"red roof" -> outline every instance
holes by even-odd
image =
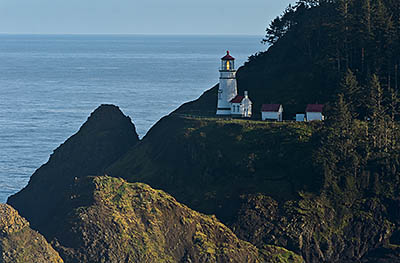
[[[234,103],[241,103],[241,102],[244,98],[244,96],[240,96],[238,95],[229,102]]]
[[[261,110],[263,112],[278,112],[280,108],[281,104],[263,104]]]
[[[306,112],[322,112],[323,110],[324,105],[322,104],[308,104],[306,110]]]
[[[223,58],[222,56],[221,60],[234,60],[236,59],[231,56],[230,55],[229,51],[227,51],[227,53]]]

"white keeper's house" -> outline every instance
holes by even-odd
[[[261,114],[262,120],[267,120],[282,121],[283,119],[283,106],[280,104],[263,104],[261,110]]]
[[[230,101],[231,107],[231,115],[234,116],[241,117],[250,118],[252,114],[252,103],[248,96],[248,92],[244,90],[244,96],[240,96],[238,95]]]
[[[227,50],[227,54],[223,57],[221,59],[220,77],[218,95],[217,111],[216,114],[219,115],[242,117],[250,118],[252,114],[252,103],[248,96],[248,92],[246,91],[244,92],[244,96],[238,96],[236,77],[236,72],[234,64],[235,60],[229,53]]]

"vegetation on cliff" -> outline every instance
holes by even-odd
[[[128,183],[122,179],[105,176],[101,177],[89,177],[78,179],[71,189],[71,198],[64,201],[67,207],[76,207],[57,218],[57,227],[53,233],[51,238],[56,241],[56,248],[67,262],[197,262],[304,262],[298,255],[280,248],[273,248],[266,247],[263,253],[259,253],[258,249],[249,243],[239,240],[232,231],[221,223],[214,217],[200,214],[177,202],[174,198],[162,191],[152,189],[147,185],[140,183]]]
[[[63,262],[58,254],[47,242],[45,238],[35,231],[34,231],[29,227],[29,223],[23,218],[11,207],[0,203],[0,263],[24,263],[28,262],[45,263],[59,263]]]
[[[177,200],[186,204],[196,210],[209,214],[215,214],[226,223],[234,219],[241,202],[240,196],[244,194],[257,193],[265,193],[281,200],[297,198],[297,191],[317,189],[321,181],[314,177],[311,156],[313,144],[309,137],[320,127],[319,123],[310,124],[302,123],[272,123],[238,120],[227,120],[215,118],[203,118],[181,117],[174,114],[163,119],[153,128],[149,132],[143,140],[127,154],[108,169],[107,173],[112,176],[125,178],[132,182],[145,182],[156,188],[161,188],[174,196]]]
[[[232,231],[221,223],[213,216],[205,216],[182,205],[163,192],[154,190],[143,184],[130,184],[120,179],[108,177],[92,177],[91,174],[101,174],[105,166],[117,155],[109,155],[112,151],[105,152],[99,151],[98,145],[111,145],[101,149],[105,150],[122,147],[126,140],[120,140],[118,134],[129,134],[133,125],[119,125],[118,120],[126,124],[127,118],[122,115],[116,107],[102,106],[95,111],[81,130],[56,150],[48,163],[36,172],[26,188],[8,200],[19,209],[26,212],[29,219],[36,223],[35,229],[44,234],[66,262],[266,262],[303,262],[302,258],[294,253],[275,246],[263,246],[261,250],[246,242],[239,240]],[[186,138],[185,145],[192,140],[191,148],[201,143],[203,149],[190,148],[191,154],[200,153],[210,146],[203,136],[208,133],[211,138],[212,131],[220,131],[214,139],[225,136],[223,126],[232,127],[230,142],[236,150],[244,146],[260,134],[271,135],[269,142],[284,153],[288,152],[288,148],[280,147],[276,139],[284,138],[280,134],[284,129],[278,125],[271,130],[265,128],[273,125],[235,121],[228,123],[214,119],[196,119],[175,117],[176,126],[167,125],[164,131],[153,131],[154,137],[160,140],[156,143],[146,139],[138,144],[158,147],[161,162],[156,167],[153,155],[148,156],[141,150],[133,160],[147,162],[144,172],[149,172],[148,168],[163,169],[170,160],[161,161],[165,158],[181,158],[186,155],[175,141],[170,141],[170,135],[179,140]],[[308,139],[314,128],[303,125],[294,125],[285,132],[294,136],[293,143],[300,148],[307,148]],[[251,161],[248,157],[249,152],[244,152],[242,156],[230,156],[244,173],[254,174],[254,165],[258,165],[258,158],[253,153]],[[282,182],[289,192],[291,187],[297,187],[298,182],[286,183],[284,175],[272,175],[272,181]],[[182,183],[187,183],[186,189],[197,189],[190,181],[196,178],[188,177]],[[117,124],[105,129],[99,128],[109,121],[117,120]],[[227,190],[226,194],[233,194],[232,189],[221,184],[218,188]],[[238,129],[248,133],[240,138],[234,135]],[[214,197],[210,196],[204,208],[216,202]],[[210,188],[204,183],[206,196],[210,194]],[[126,157],[132,162],[132,153],[126,153]],[[220,169],[229,168],[231,163],[227,162]],[[97,164],[97,172],[88,172],[87,168],[94,169]],[[131,150],[142,149],[143,146],[135,145]],[[101,141],[99,136],[112,133]],[[159,135],[168,131],[168,136],[161,137]],[[110,161],[99,162],[108,156]],[[52,199],[42,202],[44,197]],[[118,115],[110,115],[110,110]],[[35,213],[28,213],[36,208]],[[193,161],[200,160],[196,156]],[[87,129],[89,123],[92,129]],[[171,148],[171,143],[177,144]],[[120,174],[126,178],[130,176]],[[199,194],[194,191],[193,196]]]

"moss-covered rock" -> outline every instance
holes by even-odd
[[[29,223],[23,218],[11,207],[0,203],[0,263],[25,263],[29,262],[42,263],[59,263],[63,262],[58,254],[47,242],[44,237],[29,227]]]
[[[128,183],[122,179],[106,177],[80,178],[72,188],[71,199],[66,201],[73,203],[76,208],[53,223],[57,226],[52,239],[56,241],[56,248],[67,262],[232,262],[263,262],[262,257],[254,246],[237,238],[232,231],[221,223],[213,216],[207,216],[194,211],[179,203],[171,196],[162,191],[152,189],[147,185],[140,183]],[[91,205],[86,205],[89,195],[93,201]]]
[[[264,245],[260,250],[260,252],[263,256],[266,261],[270,263],[303,263],[305,262],[303,258],[293,252],[281,247],[270,245]]]
[[[341,203],[333,203],[341,200],[331,199],[323,195],[310,195],[302,194],[301,200],[294,200],[283,202],[278,202],[268,196],[258,195],[247,197],[238,215],[237,220],[232,226],[239,237],[252,243],[261,248],[266,244],[271,244],[287,248],[302,255],[307,262],[358,262],[370,252],[385,245],[393,233],[394,224],[387,219],[386,209],[379,200],[367,199],[358,200],[351,204]]]

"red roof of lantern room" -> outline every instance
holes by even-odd
[[[278,112],[280,108],[281,104],[263,104],[261,110],[263,112]]]
[[[241,102],[244,98],[244,96],[240,96],[238,95],[229,102],[234,103],[241,103]]]
[[[306,110],[306,112],[322,112],[323,110],[324,105],[322,104],[308,104]]]
[[[227,51],[227,53],[223,58],[222,56],[221,60],[235,60],[235,58],[231,56],[229,51]]]

